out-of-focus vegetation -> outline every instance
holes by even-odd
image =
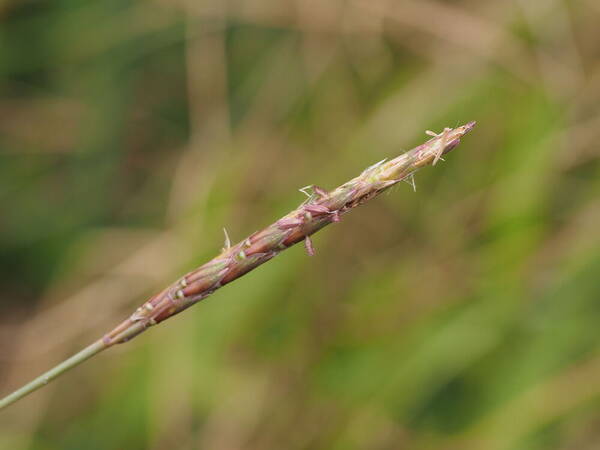
[[[442,164],[418,173],[416,193],[404,185],[315,236],[316,257],[308,258],[300,245],[222,290],[203,303],[130,342],[105,353],[4,412],[0,424],[0,449],[333,449],[588,450],[600,448],[600,202],[599,153],[600,126],[600,8],[595,0],[427,1],[155,1],[7,0],[0,4],[0,217],[1,263],[0,386],[4,394],[93,340],[116,324],[149,295],[219,251],[224,225],[236,241],[287,212],[304,198],[296,189],[312,182],[330,189],[370,164],[424,141],[424,132],[477,119],[479,125]]]

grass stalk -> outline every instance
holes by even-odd
[[[427,142],[389,161],[382,161],[366,169],[359,176],[328,192],[314,185],[301,189],[309,197],[297,208],[277,221],[234,245],[226,238],[225,247],[218,256],[182,277],[161,292],[149,299],[124,321],[100,339],[27,384],[0,400],[0,410],[40,388],[57,377],[113,345],[126,342],[151,327],[177,314],[212,294],[216,290],[273,258],[282,251],[303,240],[307,251],[311,256],[314,252],[310,236],[327,225],[339,221],[343,215],[400,182],[411,178],[416,171],[427,165],[435,165],[442,157],[460,143],[460,139],[474,127],[475,121],[462,126],[453,129],[447,128],[440,134],[428,132],[431,137]]]

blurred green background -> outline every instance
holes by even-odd
[[[443,163],[418,173],[416,193],[406,184],[356,210],[314,237],[317,255],[310,259],[300,245],[222,290],[204,302],[125,345],[109,350],[0,414],[0,450],[126,449],[321,449],[600,450],[600,150],[600,6],[596,0],[323,1],[7,0],[0,3],[0,300],[0,388],[3,395],[103,334],[152,294],[217,253],[222,245],[224,225],[235,242],[288,212],[304,199],[297,189],[311,183],[332,189],[375,162],[398,154],[428,139],[424,132],[477,120],[479,125]]]

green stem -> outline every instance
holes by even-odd
[[[144,323],[128,323],[121,329],[119,329],[119,333],[111,338],[108,335],[103,338],[98,340],[74,355],[15,391],[4,398],[0,399],[0,410],[6,407],[44,386],[65,372],[75,367],[104,350],[115,344],[125,342],[140,333],[145,327]]]
[[[47,384],[52,380],[107,348],[107,346],[102,340],[98,340],[74,355],[15,391],[9,395],[0,400],[0,409],[4,408]]]

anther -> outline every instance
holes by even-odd
[[[318,186],[314,185],[312,187],[314,192],[317,194],[321,197],[327,197],[328,195],[327,191],[326,191]]]
[[[224,246],[223,250],[227,250],[231,248],[231,241],[227,231],[226,228],[223,228],[223,230],[225,237]]]
[[[314,248],[312,244],[312,242],[309,236],[307,235],[304,240],[305,248],[309,256],[314,256],[315,253]]]

